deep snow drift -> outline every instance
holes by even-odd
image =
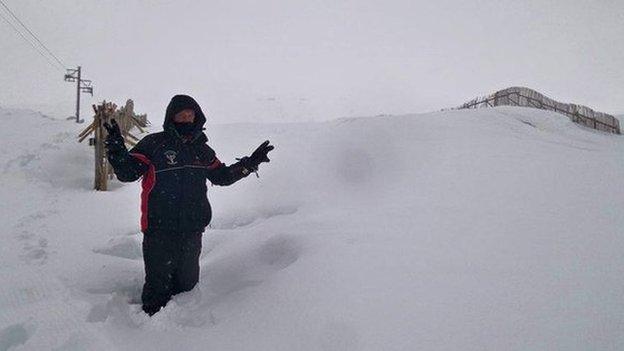
[[[621,350],[624,346],[624,215],[623,137],[589,130],[575,125],[565,116],[533,109],[506,107],[502,108],[388,117],[342,119],[324,123],[207,125],[210,142],[225,163],[247,154],[266,138],[276,145],[269,164],[262,164],[259,179],[253,175],[230,187],[209,187],[214,213],[212,226],[204,233],[201,281],[195,290],[178,296],[150,320],[138,305],[143,278],[139,226],[139,183],[114,183],[110,192],[93,192],[92,185],[92,149],[75,141],[81,125],[23,110],[1,110],[0,197],[0,350],[559,350]]]

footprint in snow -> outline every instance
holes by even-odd
[[[28,340],[30,338],[31,334],[26,328],[23,324],[15,324],[4,328],[0,330],[0,351],[8,350],[17,346],[25,344]]]

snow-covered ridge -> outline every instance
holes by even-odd
[[[75,141],[82,126],[62,119],[50,119],[33,112],[0,110],[0,117],[7,127],[0,130],[0,195],[0,241],[0,350],[138,350],[414,350],[546,349],[551,350],[622,349],[624,341],[620,328],[624,321],[623,236],[624,174],[622,137],[582,128],[560,114],[525,108],[504,107],[492,109],[441,112],[428,114],[345,119],[321,123],[208,125],[210,143],[225,163],[248,153],[266,138],[277,146],[258,173],[230,187],[209,187],[214,213],[213,225],[205,232],[200,285],[194,291],[178,296],[151,320],[141,312],[138,304],[143,277],[138,222],[139,185],[115,183],[111,192],[92,192],[92,149]]]

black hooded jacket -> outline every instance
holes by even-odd
[[[213,149],[208,146],[206,135],[202,132],[206,119],[200,107],[194,99],[185,95],[175,95],[167,108],[162,132],[147,135],[129,151],[108,152],[108,158],[118,179],[123,182],[132,182],[142,177],[141,212],[141,228],[144,233],[149,229],[170,229],[178,231],[203,231],[211,219],[211,209],[207,196],[206,178],[216,185],[229,185],[250,174],[250,170],[245,165],[245,158],[237,163],[227,166],[218,159]],[[184,108],[193,108],[195,116],[193,132],[188,135],[180,135],[174,126],[173,115]]]

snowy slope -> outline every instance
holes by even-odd
[[[580,128],[564,116],[540,110],[506,107],[403,116],[343,119],[321,123],[275,124],[244,124],[209,126],[210,142],[225,163],[246,154],[266,138],[276,145],[271,164],[261,166],[259,180],[254,175],[230,187],[209,187],[214,213],[213,225],[204,234],[201,283],[195,290],[177,297],[152,319],[145,316],[138,305],[143,276],[138,223],[139,184],[114,184],[112,192],[91,192],[92,151],[74,138],[81,126],[28,111],[0,110],[0,119],[11,127],[0,130],[1,227],[0,270],[0,350],[419,350],[618,350],[624,348],[624,240],[623,236],[624,176],[622,137]]]

